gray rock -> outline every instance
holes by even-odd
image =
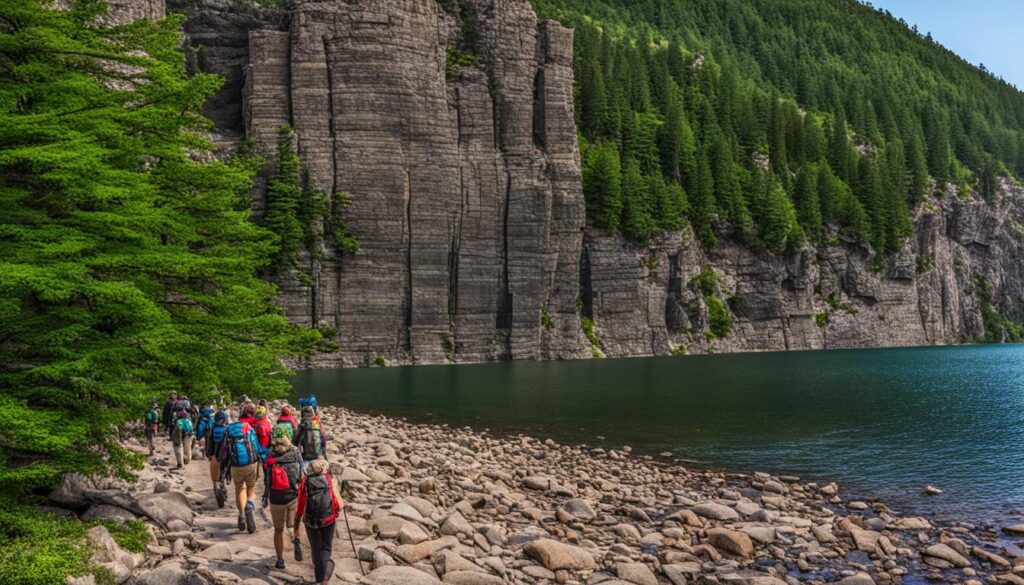
[[[367,575],[362,581],[365,585],[440,585],[442,582],[435,577],[431,576],[420,570],[412,567],[398,566],[385,566],[374,570]]]
[[[153,569],[135,576],[131,581],[131,585],[187,585],[189,577],[188,573],[179,562],[165,562]]]
[[[721,521],[735,521],[740,519],[739,515],[736,510],[728,506],[714,502],[703,502],[690,509],[699,516]]]
[[[658,585],[657,578],[647,565],[640,563],[619,563],[615,565],[616,575],[621,579],[637,585]]]
[[[578,570],[595,569],[597,565],[592,554],[584,549],[549,539],[539,539],[527,543],[523,549],[527,556],[536,560],[549,570],[556,571],[561,569]]]
[[[82,514],[81,518],[85,523],[97,519],[114,521],[123,525],[126,521],[138,518],[135,514],[120,507],[103,504],[93,504]]]

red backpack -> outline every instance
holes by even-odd
[[[270,482],[268,497],[270,504],[287,504],[295,500],[298,494],[298,489],[301,479],[302,472],[300,459],[297,452],[293,450],[278,458],[271,458],[267,460],[267,471]]]

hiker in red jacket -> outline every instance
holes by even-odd
[[[272,426],[269,419],[266,406],[257,406],[255,410],[254,420],[251,425],[256,435],[259,446],[265,457],[268,454],[270,449]]]
[[[301,481],[298,491],[298,500],[294,528],[297,537],[300,523],[304,524],[314,568],[315,582],[320,585],[328,585],[334,572],[334,563],[331,559],[336,525],[336,521],[345,504],[330,474],[328,461],[321,459],[316,459],[308,464],[306,470],[307,475]]]

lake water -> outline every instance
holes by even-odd
[[[1024,513],[1024,345],[951,347],[751,354],[563,362],[515,362],[478,365],[301,371],[294,379],[298,393],[316,393],[321,404],[334,404],[360,411],[507,433],[523,433],[569,442],[622,447],[655,454],[666,450],[695,464],[732,470],[798,474],[808,480],[837,480],[846,493],[879,496],[900,512],[927,512],[939,518],[1005,522]],[[946,493],[932,498],[919,495],[925,483],[941,487]]]

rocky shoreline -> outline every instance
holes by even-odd
[[[668,459],[630,454],[630,449],[570,446],[524,436],[497,437],[469,429],[413,423],[324,406],[320,417],[334,436],[327,453],[336,477],[345,479],[354,554],[343,527],[335,542],[336,583],[377,585],[479,585],[564,583],[619,585],[718,583],[761,585],[809,583],[854,585],[929,581],[971,584],[993,582],[1024,583],[1024,551],[1002,544],[997,533],[966,524],[940,525],[924,517],[901,517],[876,500],[847,500],[837,484],[806,483],[795,477],[690,470]],[[182,472],[170,470],[168,451],[163,445],[133,486],[105,489],[66,485],[54,495],[89,502],[92,516],[149,517],[155,538],[144,555],[127,555],[95,529],[99,561],[111,567],[120,582],[147,585],[298,583],[311,580],[307,563],[290,563],[287,571],[274,570],[269,516],[263,517],[256,535],[240,534],[234,528],[234,509],[217,510],[204,460],[195,461]]]

